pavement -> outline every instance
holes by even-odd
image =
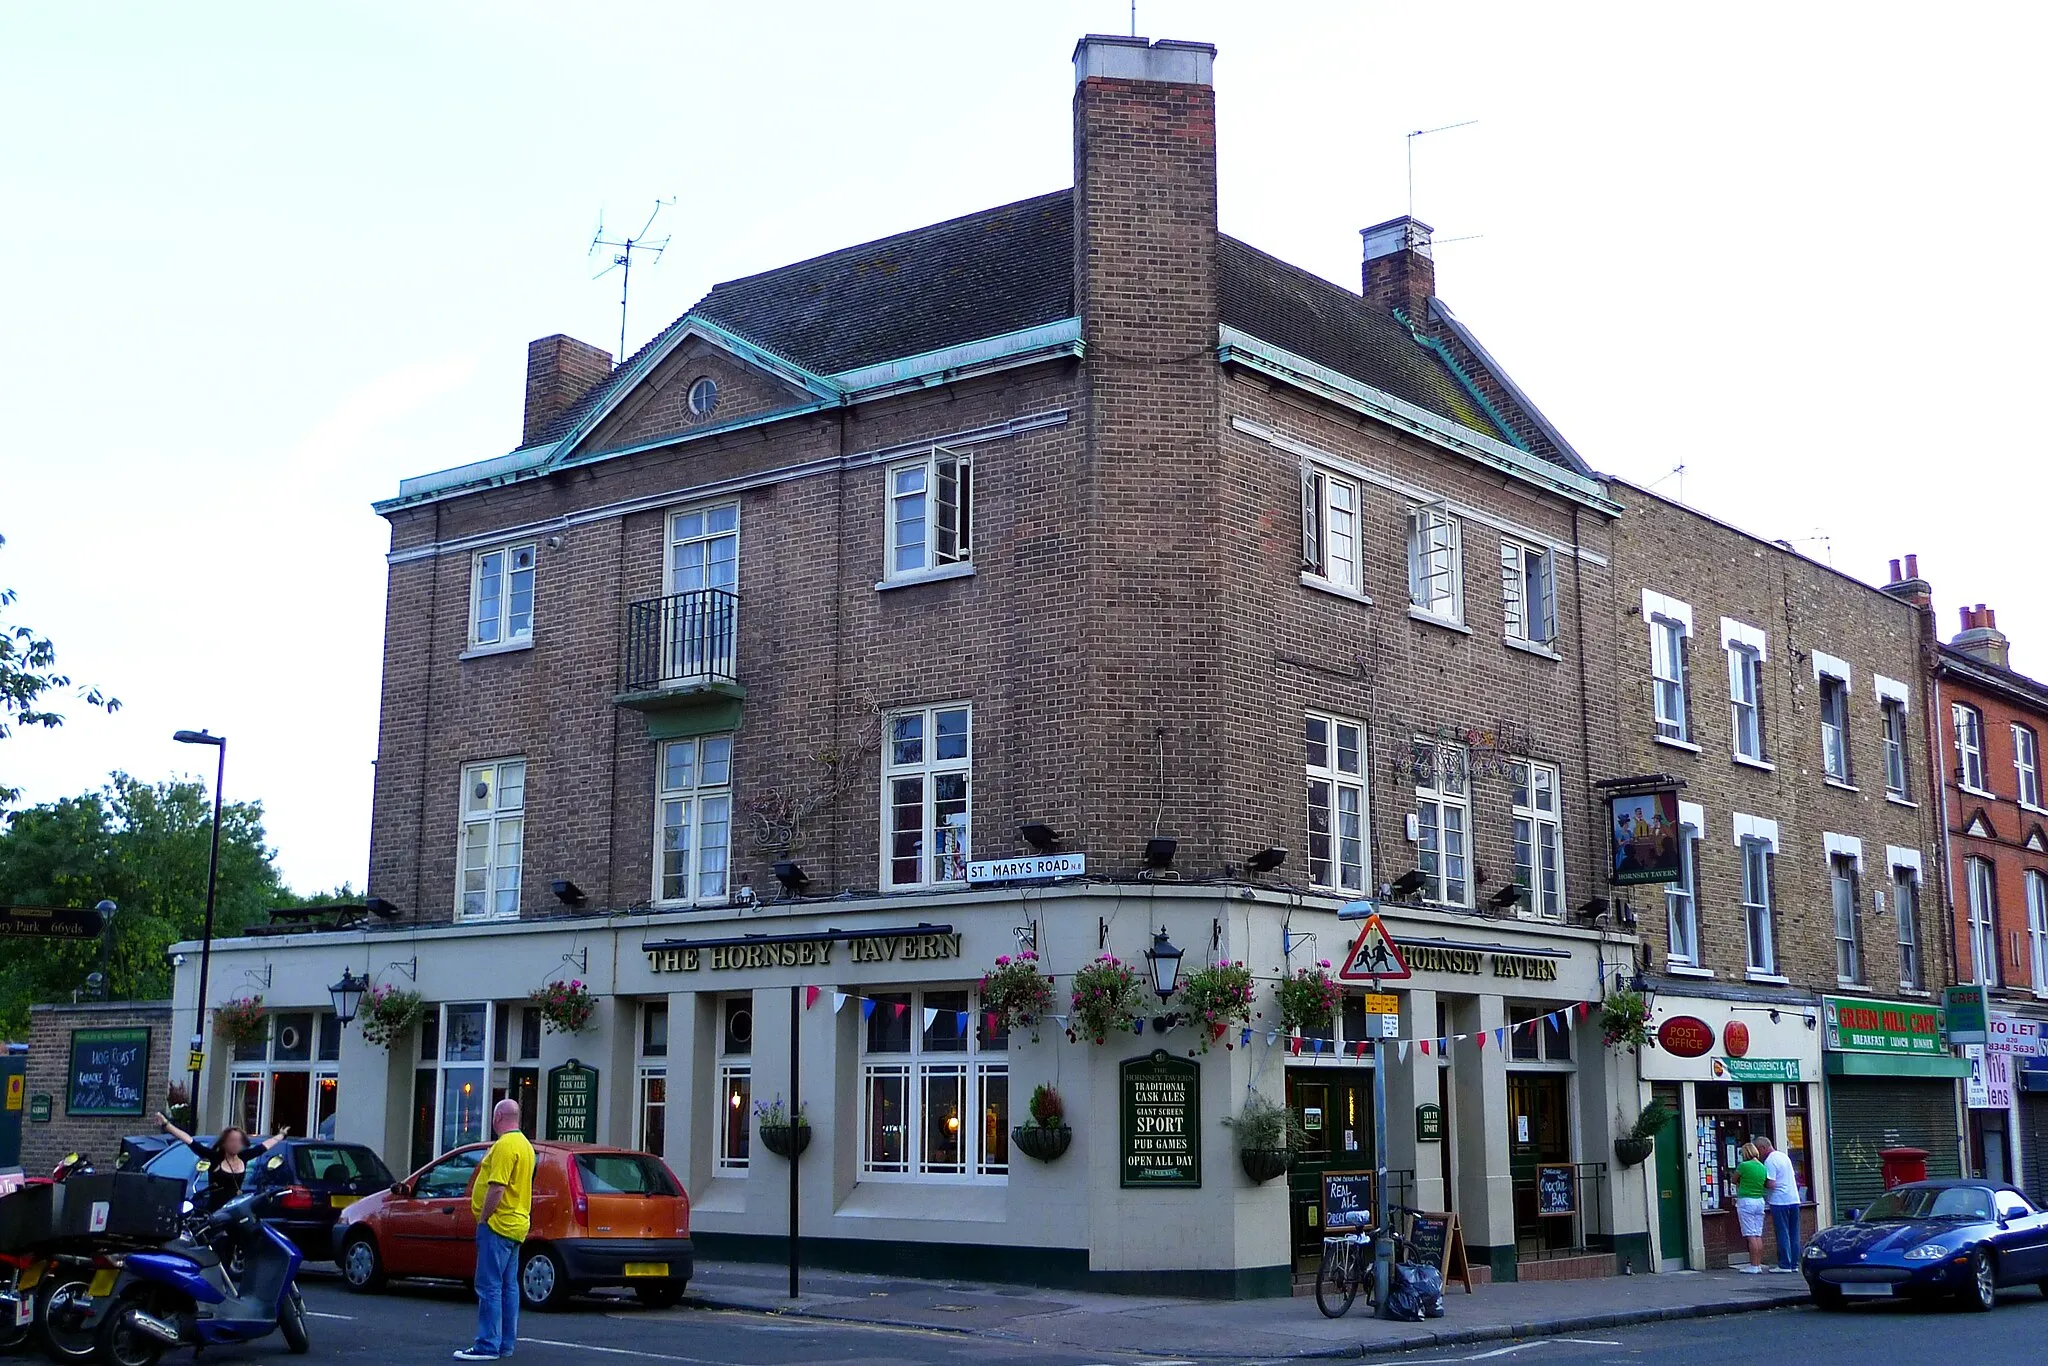
[[[1191,1361],[1353,1358],[1506,1339],[1539,1338],[1629,1325],[1761,1311],[1807,1303],[1806,1284],[1797,1274],[1672,1273],[1587,1280],[1488,1284],[1468,1295],[1459,1284],[1445,1292],[1446,1317],[1409,1324],[1370,1317],[1362,1302],[1343,1318],[1325,1319],[1311,1297],[1230,1301],[1085,1293],[961,1281],[937,1281],[831,1272],[805,1272],[797,1300],[788,1299],[787,1267],[738,1262],[698,1261],[689,1301],[708,1308],[751,1311],[795,1319],[951,1332],[1001,1343],[1106,1355],[1132,1353]]]

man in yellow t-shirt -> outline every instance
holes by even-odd
[[[529,1232],[535,1155],[533,1147],[521,1131],[519,1102],[506,1098],[493,1107],[492,1124],[495,1141],[481,1163],[471,1187],[471,1203],[476,1222],[477,1255],[474,1282],[479,1301],[478,1331],[473,1345],[452,1355],[460,1361],[494,1360],[514,1355],[520,1297],[518,1278],[519,1247]]]

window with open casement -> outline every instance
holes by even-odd
[[[926,456],[888,468],[887,545],[887,578],[909,577],[971,562],[973,531],[973,478],[970,454],[937,446]]]

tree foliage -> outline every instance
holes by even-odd
[[[115,902],[109,975],[112,999],[162,1000],[170,995],[172,969],[165,957],[169,944],[199,937],[203,923],[212,814],[210,793],[202,782],[183,779],[147,784],[117,772],[102,790],[14,812],[0,831],[0,904],[91,907],[106,898]],[[283,884],[265,842],[260,802],[224,806],[215,925],[216,938],[238,933],[274,907],[352,899],[347,888],[311,898],[295,898]],[[100,941],[10,940],[0,961],[0,1037],[25,1038],[29,1004],[69,1000],[99,964]]]
[[[5,614],[17,597],[12,589],[0,588],[0,740],[10,736],[15,726],[61,727],[65,716],[45,705],[46,697],[73,687],[70,677],[56,670],[56,652],[53,643],[27,626],[7,621]],[[111,712],[120,709],[120,700],[105,695],[97,687],[79,686],[77,693],[88,705]],[[18,790],[0,783],[0,804],[11,803],[18,794]],[[0,547],[5,545],[5,537],[0,535]]]

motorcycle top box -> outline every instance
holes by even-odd
[[[49,1240],[53,1235],[54,1192],[57,1188],[46,1180],[21,1187],[0,1197],[0,1252],[19,1252]]]
[[[55,1187],[54,1235],[59,1238],[107,1237],[161,1242],[178,1236],[185,1189],[181,1181],[136,1173],[76,1174]]]

